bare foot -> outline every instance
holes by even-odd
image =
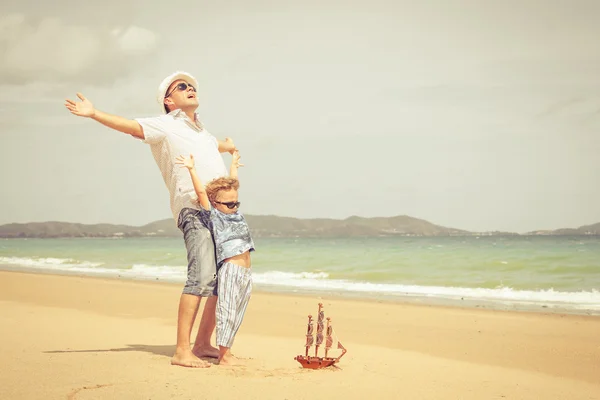
[[[212,358],[218,358],[219,356],[219,350],[216,348],[209,345],[207,346],[198,346],[194,345],[192,351],[195,356],[199,358],[205,357]]]
[[[243,364],[240,359],[239,359],[231,354],[229,354],[220,359],[218,363],[219,365],[228,366],[235,366]]]
[[[196,356],[190,351],[186,352],[178,352],[173,356],[171,360],[171,364],[174,365],[193,368],[206,368],[211,367],[211,364],[201,359]]]

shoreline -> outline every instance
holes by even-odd
[[[233,347],[234,353],[246,363],[236,368],[214,365],[204,371],[171,366],[169,361],[175,347],[175,323],[181,284],[1,271],[0,276],[0,319],[7,328],[0,343],[4,373],[0,376],[0,398],[55,399],[127,399],[210,398],[237,399],[241,389],[247,399],[363,398],[480,399],[487,398],[587,400],[600,397],[600,364],[600,318],[585,316],[459,308],[326,297],[302,296],[257,292],[253,294],[244,322]],[[331,317],[336,334],[349,351],[336,367],[320,371],[303,370],[293,357],[304,352],[307,314],[315,315],[318,301],[324,303],[326,316]],[[30,376],[36,376],[36,385],[31,385]]]
[[[464,308],[469,309],[481,309],[533,313],[578,315],[596,317],[600,317],[600,309],[581,309],[574,306],[567,306],[560,303],[548,304],[541,304],[533,302],[464,298],[459,299],[439,296],[415,295],[411,294],[397,295],[378,293],[369,295],[365,292],[336,291],[332,290],[328,291],[316,289],[296,288],[289,286],[263,285],[254,283],[254,292],[296,296],[341,299],[351,299],[359,301],[368,301],[415,305]],[[147,277],[134,277],[99,273],[95,275],[74,271],[38,268],[24,266],[0,265],[0,272],[4,271],[9,272],[78,277],[96,279],[154,283],[181,286],[183,282],[166,279]]]

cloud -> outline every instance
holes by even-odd
[[[135,26],[131,26],[126,29],[116,28],[112,33],[117,40],[119,48],[123,53],[131,55],[143,55],[151,52],[156,46],[156,37],[152,32]]]
[[[80,25],[69,25],[57,18],[47,18],[38,19],[28,18],[22,14],[11,14],[0,17],[0,84],[5,83],[20,84],[34,82],[77,82],[84,81],[88,83],[104,84],[113,82],[117,77],[122,77],[151,56],[157,47],[157,37],[153,32],[137,26],[115,27],[92,27]]]

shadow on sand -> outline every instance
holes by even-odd
[[[153,345],[135,344],[131,344],[121,348],[99,349],[75,350],[68,349],[64,350],[55,350],[45,351],[42,353],[52,354],[75,353],[94,353],[117,352],[143,352],[166,357],[171,358],[175,352],[176,346],[174,345]],[[203,360],[213,363],[217,362],[215,358],[202,357]]]

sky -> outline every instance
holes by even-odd
[[[251,0],[152,2],[126,0],[93,2],[23,0],[0,5],[0,166],[1,181],[0,224],[51,221],[140,225],[170,217],[169,196],[147,144],[89,120],[71,115],[62,104],[80,91],[100,110],[130,118],[159,115],[156,91],[161,79],[178,69],[190,72],[199,80],[200,115],[208,131],[218,138],[233,138],[246,165],[240,172],[242,209],[246,214],[341,219],[355,215],[366,217],[408,215],[444,226],[475,231],[495,230],[516,232],[573,227],[600,222],[600,2],[593,0],[437,0],[255,1]]]

